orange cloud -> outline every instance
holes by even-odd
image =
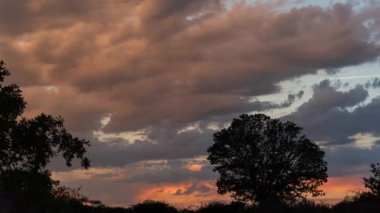
[[[227,195],[221,195],[217,193],[217,189],[214,181],[198,181],[194,182],[185,182],[173,184],[164,184],[150,188],[139,194],[137,200],[140,201],[147,200],[147,199],[164,201],[176,206],[180,208],[187,207],[193,208],[198,207],[204,204],[215,201],[221,201],[230,202],[231,198]],[[186,193],[195,184],[199,186],[203,186],[209,189],[209,191],[196,190]]]
[[[202,164],[192,163],[190,163],[186,165],[186,168],[191,171],[194,172],[200,172],[202,170],[203,166]]]
[[[228,202],[233,200],[227,195],[221,195],[217,193],[217,188],[215,185],[215,181],[201,181],[197,182],[187,182],[168,184],[164,184],[152,187],[147,187],[146,190],[137,196],[136,200],[141,201],[148,199],[165,201],[178,207],[196,207],[209,202],[217,201]],[[335,204],[354,192],[364,190],[362,182],[362,176],[349,176],[347,177],[333,177],[329,178],[327,183],[321,188],[325,191],[325,196],[311,199],[315,201],[330,204]],[[210,188],[209,192],[194,191],[190,193],[183,193],[189,190],[194,184],[203,185]]]

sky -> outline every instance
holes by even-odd
[[[354,191],[363,189],[362,177],[368,175],[369,165],[380,161],[380,60],[380,2],[375,0],[348,1],[320,0],[150,0],[34,0],[26,1],[0,0],[0,56],[13,75],[6,81],[20,85],[27,103],[25,117],[34,117],[42,112],[64,118],[66,126],[74,136],[91,140],[91,147],[87,150],[93,166],[88,170],[83,170],[77,165],[67,169],[62,159],[54,159],[49,166],[55,178],[70,187],[80,187],[83,194],[112,206],[128,206],[147,199],[162,200],[180,207],[198,206],[211,201],[228,201],[230,197],[217,195],[215,184],[218,174],[213,172],[207,160],[207,148],[213,143],[212,136],[215,131],[227,126],[232,119],[243,113],[264,113],[272,117],[294,122],[304,128],[304,133],[325,151],[328,164],[329,181],[323,188],[327,195],[318,199],[324,202],[335,202]]]

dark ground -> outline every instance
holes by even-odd
[[[263,206],[251,206],[236,202],[233,202],[229,204],[219,203],[213,203],[203,206],[196,210],[181,209],[177,209],[169,204],[157,201],[146,201],[132,206],[128,208],[115,208],[107,207],[99,202],[97,201],[87,201],[85,206],[82,201],[74,199],[69,199],[51,200],[48,202],[40,202],[36,201],[32,202],[25,200],[17,202],[13,201],[9,196],[0,195],[0,213],[36,213],[61,213],[65,212],[92,213],[275,213],[279,212],[290,213],[358,213],[362,212],[367,213],[380,213],[380,197],[372,195],[368,193],[359,193],[354,196],[348,197],[334,206],[329,206],[320,204],[316,204],[312,202],[305,202],[291,206],[270,204]]]

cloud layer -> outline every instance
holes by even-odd
[[[40,0],[25,4],[3,1],[1,22],[2,34],[0,51],[14,72],[15,81],[34,88],[26,89],[30,107],[56,114],[58,109],[76,129],[93,130],[98,119],[107,114],[115,115],[106,130],[112,132],[140,129],[167,121],[181,124],[211,117],[256,110],[246,99],[250,97],[275,92],[279,81],[310,73],[322,68],[337,68],[373,60],[380,54],[380,48],[370,41],[370,31],[362,23],[369,19],[379,19],[374,14],[368,18],[365,11],[359,14],[353,12],[350,5],[337,4],[331,8],[307,7],[279,13],[267,5],[237,6],[227,10],[222,3],[216,0],[198,1],[173,0],[149,1],[115,1],[112,5],[104,1],[69,3],[62,1],[51,2]],[[50,104],[39,104],[41,92]],[[46,86],[53,86],[57,92],[44,91]],[[79,98],[84,101],[76,103]]]

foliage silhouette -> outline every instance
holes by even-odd
[[[198,209],[197,213],[240,213],[245,212],[245,207],[246,207],[244,203],[237,202],[233,202],[230,204],[221,203],[217,202],[212,202],[207,205],[203,206],[202,207]]]
[[[85,168],[90,167],[90,161],[85,155],[87,146],[89,146],[89,141],[76,138],[71,135],[65,128],[61,117],[56,118],[49,115],[42,114],[34,118],[29,119],[22,117],[26,104],[22,96],[22,92],[16,84],[4,85],[5,77],[10,75],[10,72],[6,69],[4,61],[0,61],[0,195],[0,201],[2,204],[7,203],[9,208],[16,212],[41,212],[46,206],[46,200],[53,199],[52,188],[58,186],[58,182],[51,179],[50,171],[45,168],[52,158],[58,155],[62,155],[66,162],[67,166],[71,166],[72,160],[76,158],[81,160],[81,165]]]
[[[363,177],[365,187],[368,188],[373,195],[380,197],[380,163],[375,163],[377,164],[371,164],[371,169],[370,171],[372,174],[373,175],[368,178]]]
[[[240,201],[246,201],[257,202],[262,205],[267,202],[273,205],[273,202],[284,203],[293,202],[304,199],[306,193],[310,193],[314,196],[318,196],[324,193],[317,188],[327,181],[327,162],[323,160],[324,153],[318,146],[303,135],[300,135],[302,129],[291,122],[282,122],[262,114],[251,115],[243,114],[238,119],[234,119],[229,127],[221,130],[214,134],[214,143],[208,150],[209,155],[208,159],[214,167],[214,171],[218,171],[220,176],[217,182],[218,192],[222,194],[230,192],[232,197]]]
[[[50,193],[55,184],[59,183],[51,180],[50,175],[47,171],[42,172],[17,170],[11,171],[4,171],[0,176],[0,192],[1,196],[0,201],[3,206],[7,206],[12,212],[35,212],[42,211],[46,206],[44,203],[50,202],[52,197]]]
[[[135,205],[131,207],[131,212],[134,213],[177,213],[177,209],[164,202],[148,200],[145,201],[139,204]]]
[[[49,115],[42,114],[32,119],[27,119],[21,117],[27,103],[23,99],[19,86],[13,84],[9,85],[3,85],[4,78],[10,74],[2,60],[0,64],[0,115],[0,172],[10,170],[40,171],[44,170],[51,158],[60,154],[64,157],[68,166],[71,166],[72,159],[76,158],[80,159],[83,167],[87,168],[90,164],[89,159],[83,155],[86,151],[85,147],[89,145],[89,141],[84,140],[73,137],[65,128],[61,117],[55,118]]]
[[[372,213],[376,213],[380,212],[380,197],[379,197],[375,195],[370,192],[362,192],[358,191],[354,195],[348,196],[345,197],[344,200],[336,204],[331,210],[331,212],[336,213],[354,213],[361,212]]]

